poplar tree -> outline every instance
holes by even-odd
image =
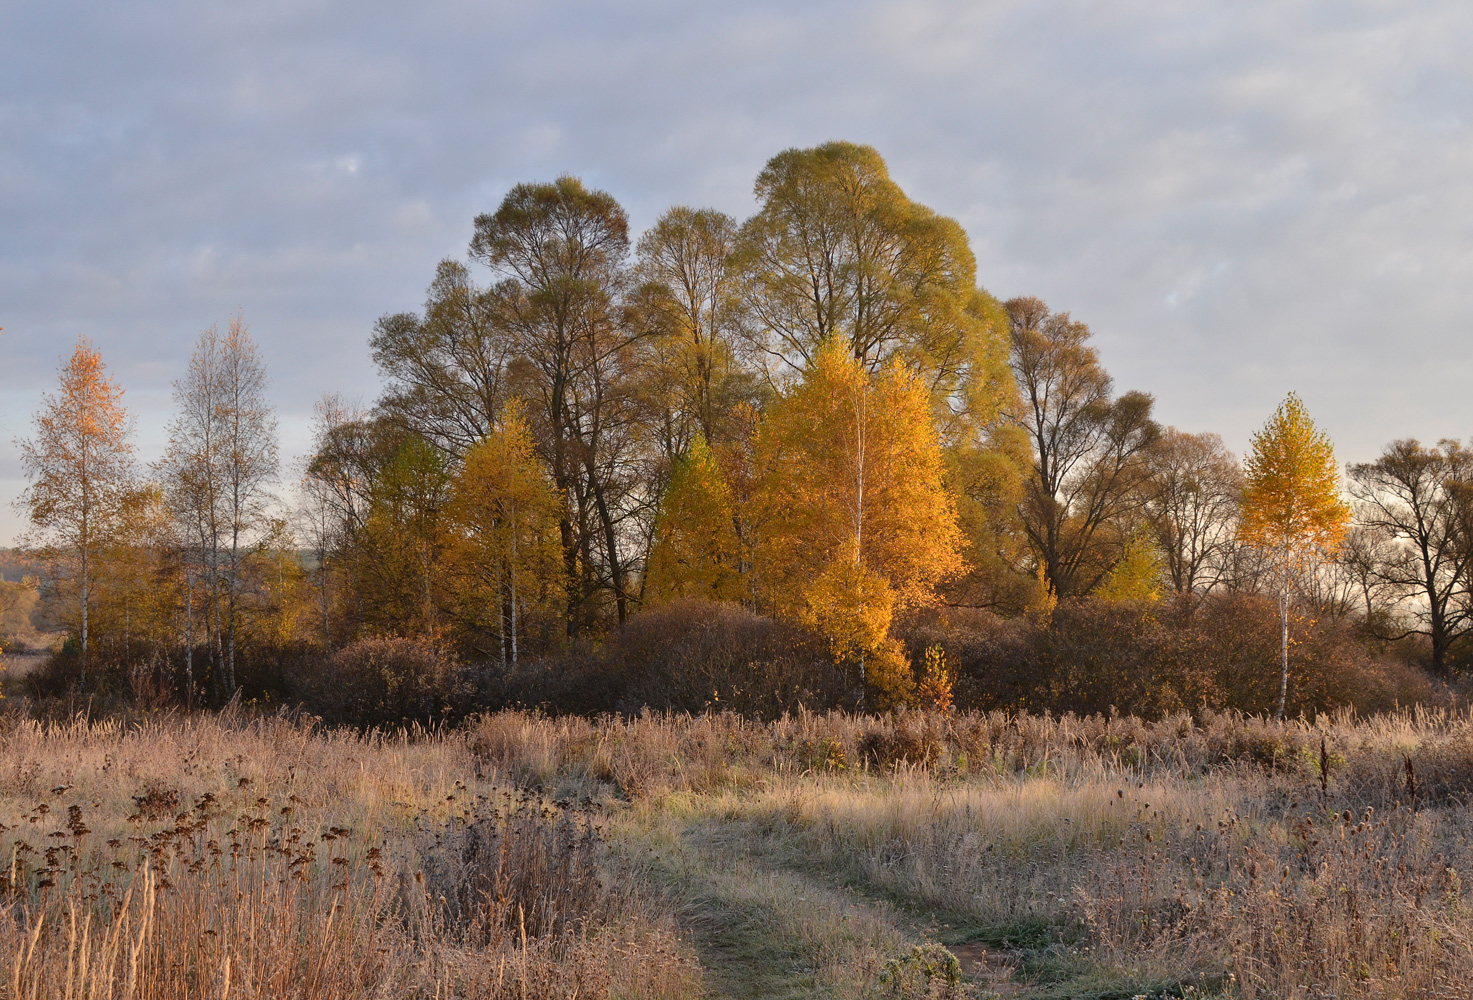
[[[83,338],[59,371],[59,393],[43,396],[42,408],[33,416],[34,436],[20,442],[22,458],[30,483],[19,502],[46,543],[46,552],[55,562],[70,561],[76,566],[78,590],[78,633],[81,661],[80,682],[86,684],[91,611],[95,595],[95,569],[99,556],[119,529],[128,506],[133,480],[133,445],[121,387],[108,376],[99,353]]]
[[[1288,636],[1290,584],[1295,569],[1316,564],[1341,543],[1351,510],[1340,494],[1340,475],[1329,438],[1317,428],[1298,396],[1291,392],[1263,428],[1253,436],[1245,463],[1245,480],[1241,501],[1240,538],[1270,555],[1280,586],[1281,643],[1281,675],[1276,714],[1282,720],[1286,709],[1288,682]]]

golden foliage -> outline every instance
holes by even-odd
[[[1317,428],[1298,396],[1291,392],[1262,430],[1253,436],[1245,465],[1246,481],[1242,496],[1240,535],[1246,542],[1266,549],[1298,551],[1309,547],[1332,552],[1343,536],[1351,511],[1339,493],[1339,470],[1329,438]]]
[[[462,627],[490,632],[498,638],[501,654],[515,660],[519,633],[526,629],[529,611],[535,619],[558,612],[565,595],[558,528],[562,505],[537,455],[530,430],[519,405],[507,405],[499,428],[469,450],[452,485],[449,512],[453,533],[451,558],[455,571],[455,598]]]
[[[1164,562],[1159,546],[1145,531],[1137,531],[1127,538],[1122,556],[1096,588],[1094,595],[1107,600],[1124,601],[1155,602],[1161,599],[1164,574]]]
[[[804,379],[774,403],[759,430],[755,463],[762,481],[754,502],[758,509],[757,570],[764,603],[790,613],[806,604],[808,587],[839,558],[853,560],[884,580],[893,593],[896,610],[931,603],[936,585],[962,570],[962,542],[953,497],[945,485],[942,456],[924,384],[896,362],[871,378],[836,339],[828,342]]]
[[[735,601],[743,595],[739,569],[739,550],[731,493],[717,461],[703,435],[696,435],[687,454],[677,462],[661,506],[649,562],[645,598],[646,604],[663,604],[683,597]]]

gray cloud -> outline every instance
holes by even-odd
[[[709,204],[745,215],[756,170],[777,149],[840,137],[877,145],[911,195],[962,221],[974,241],[982,283],[1000,295],[1035,294],[1089,322],[1117,382],[1156,393],[1162,418],[1189,429],[1216,429],[1239,449],[1286,391],[1297,388],[1348,459],[1368,457],[1391,437],[1471,434],[1467,332],[1472,313],[1473,71],[1462,54],[1473,31],[1473,9],[1462,3],[1241,2],[569,4],[279,2],[225,5],[141,0],[129,5],[21,2],[0,7],[0,354],[0,502],[21,487],[12,436],[22,433],[60,354],[81,334],[94,339],[130,393],[145,459],[160,451],[169,390],[198,331],[242,306],[272,366],[288,451],[302,449],[311,401],[327,390],[374,396],[365,340],[375,316],[417,304],[437,258],[463,254],[473,214],[494,207],[510,184],[570,170],[618,195],[641,226],[671,203]],[[18,526],[9,510],[0,513],[0,542]]]

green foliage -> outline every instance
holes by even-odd
[[[933,942],[913,947],[909,954],[888,960],[878,979],[878,996],[898,1000],[938,1000],[962,996],[962,965],[955,955],[942,945]]]

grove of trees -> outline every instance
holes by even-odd
[[[475,217],[467,257],[435,266],[422,309],[382,316],[368,341],[384,390],[368,408],[328,395],[318,403],[314,445],[284,491],[265,363],[242,318],[202,334],[176,385],[167,453],[147,470],[136,466],[121,392],[85,341],[63,365],[59,393],[45,398],[24,448],[32,547],[47,565],[39,613],[71,639],[45,676],[57,687],[106,687],[162,702],[286,697],[314,686],[300,675],[336,661],[388,677],[376,651],[414,643],[414,662],[455,662],[442,688],[417,687],[415,714],[501,699],[536,700],[558,684],[514,686],[509,677],[576,677],[589,698],[591,671],[640,671],[619,644],[695,658],[670,674],[707,679],[664,706],[698,708],[775,684],[772,663],[811,663],[814,674],[783,667],[796,699],[877,709],[958,700],[1009,707],[1119,707],[1216,705],[1276,712],[1406,693],[1411,665],[1449,681],[1463,669],[1473,628],[1473,457],[1457,442],[1394,441],[1376,461],[1349,466],[1346,497],[1330,443],[1291,394],[1240,464],[1218,437],[1160,426],[1150,394],[1116,390],[1083,322],[1032,297],[1000,301],[980,286],[965,231],[901,191],[875,149],[839,142],[777,154],[756,178],[757,211],[743,222],[714,210],[675,206],[635,239],[617,199],[570,176],[515,186],[495,210]],[[1172,656],[1132,642],[1169,620],[1179,634],[1203,628],[1204,671],[1135,696],[1128,675],[1148,676]],[[1278,647],[1269,660],[1209,631],[1251,622]],[[680,638],[690,622],[731,631],[725,650]],[[1080,622],[1109,622],[1110,653],[1080,641]],[[988,679],[1038,670],[1037,691]],[[1381,679],[1335,687],[1336,673]]]

